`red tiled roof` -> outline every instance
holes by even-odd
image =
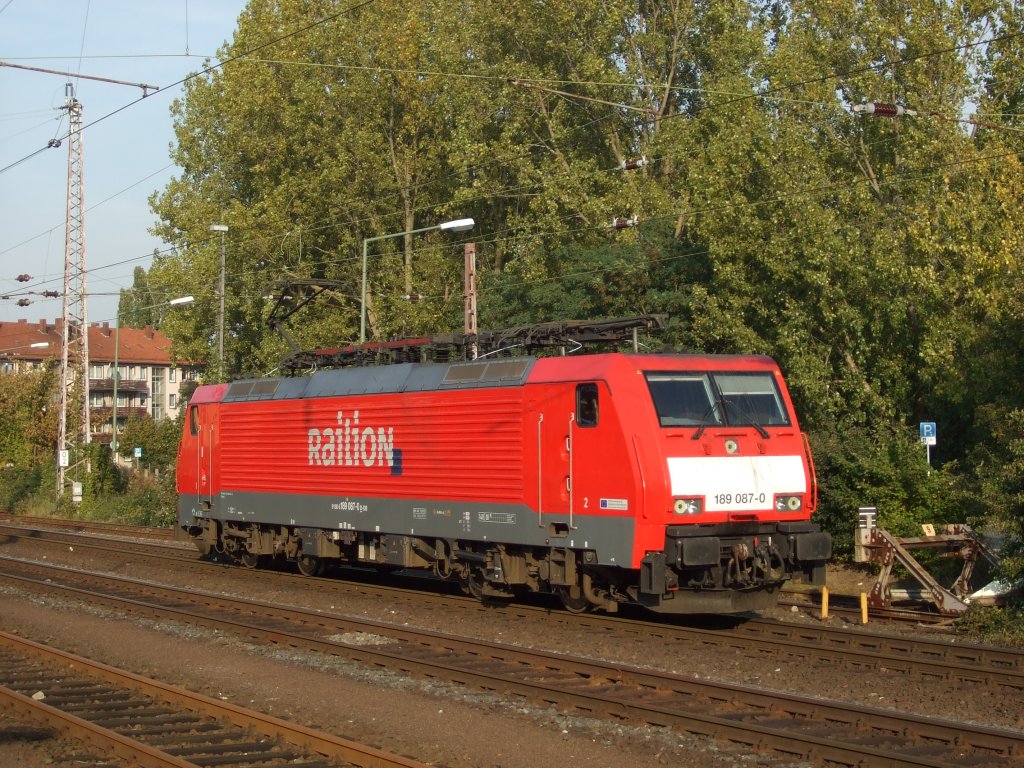
[[[117,337],[117,355],[119,362],[167,365],[172,363],[170,352],[171,340],[150,326],[143,329],[123,327],[118,332],[107,323],[90,325],[88,330],[89,354],[90,361],[103,362],[113,362],[115,355],[115,337]],[[42,360],[59,357],[62,343],[62,321],[29,323],[25,319],[15,322],[0,322],[0,357],[28,360]],[[49,347],[31,348],[33,343],[49,342]]]

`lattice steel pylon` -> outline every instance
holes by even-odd
[[[87,311],[84,187],[82,140],[82,104],[75,98],[73,85],[68,83],[64,108],[69,116],[67,199],[60,381],[60,410],[58,424],[58,451],[56,493],[59,500],[63,494],[68,469],[85,465],[87,471],[87,457],[81,454],[90,441],[88,320]],[[68,406],[76,383],[80,389],[81,424],[71,437],[68,433]]]

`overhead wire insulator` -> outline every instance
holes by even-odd
[[[620,170],[635,170],[645,166],[649,163],[645,155],[637,159],[624,161],[619,165]]]
[[[24,298],[21,299],[17,301],[17,306],[25,307],[29,306],[32,302],[28,299]]]
[[[23,273],[17,276],[16,280],[19,282],[27,282],[31,280],[32,276]]]
[[[614,218],[609,227],[616,230],[621,230],[637,226],[638,219],[635,214],[632,218]]]
[[[881,117],[916,116],[918,115],[917,111],[896,104],[872,102],[866,102],[859,104],[853,105],[851,109],[854,113],[871,114]]]
[[[49,290],[47,291],[43,291],[41,295],[47,298],[57,298],[60,296],[60,292],[53,290]]]

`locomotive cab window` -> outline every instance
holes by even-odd
[[[664,427],[700,427],[721,425],[746,426],[789,426],[790,420],[773,376],[769,373],[729,373],[647,372],[646,377],[660,425]]]
[[[716,374],[714,378],[725,403],[730,425],[784,426],[789,425],[789,417],[772,375],[767,373],[759,374]]]
[[[199,415],[199,410],[198,406],[194,406],[189,409],[189,415],[190,433],[193,435],[198,435],[200,430]]]
[[[581,427],[593,427],[598,424],[599,414],[598,388],[596,383],[579,384],[576,388],[576,422]]]
[[[648,384],[661,427],[718,425],[723,423],[718,401],[713,390],[710,375],[695,373],[669,373],[653,372],[647,374]]]

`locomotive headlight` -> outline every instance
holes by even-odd
[[[775,502],[775,509],[779,512],[796,512],[801,510],[802,506],[802,497],[798,495],[793,495],[789,496],[777,496]]]
[[[680,514],[693,515],[702,513],[702,502],[698,499],[676,499],[674,503],[674,514]]]

